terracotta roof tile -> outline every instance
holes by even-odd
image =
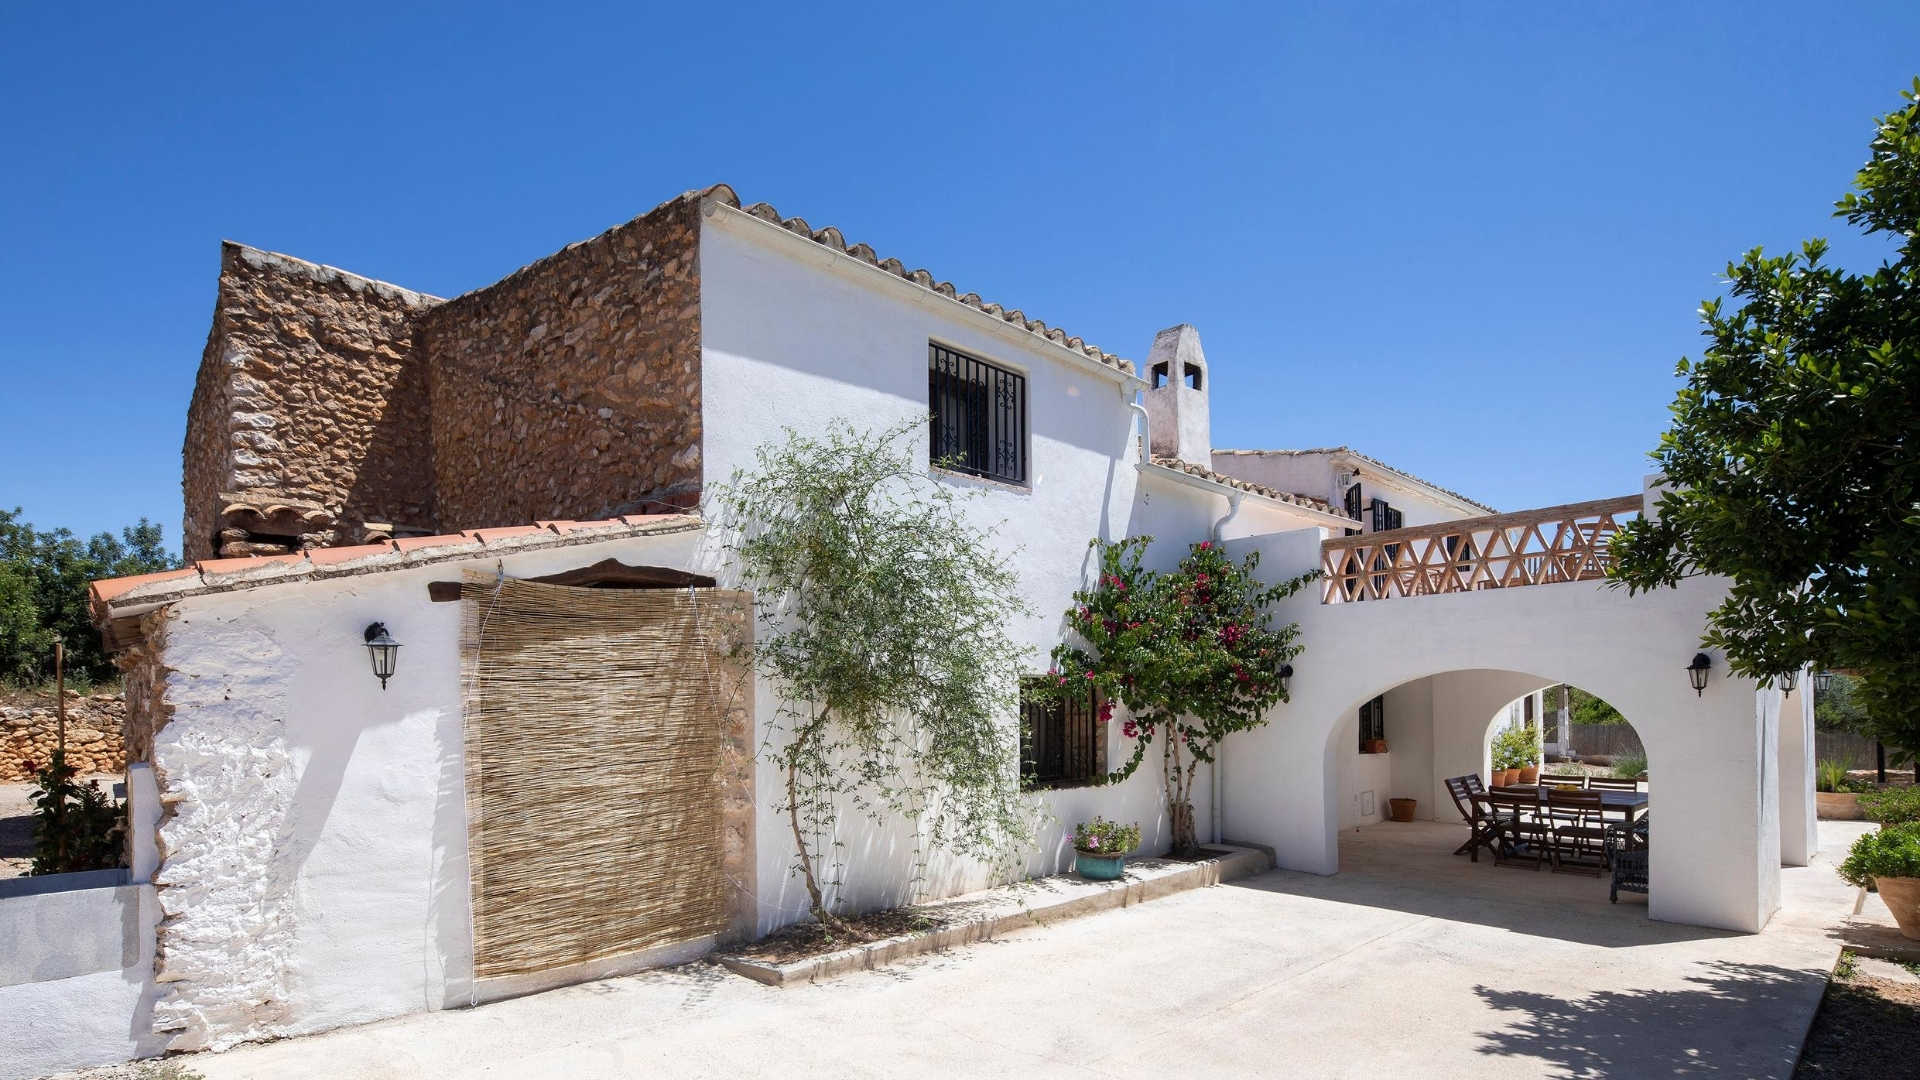
[[[149,574],[99,580],[90,584],[89,599],[96,621],[105,626],[113,605],[124,599],[129,604],[161,604],[189,594],[247,588],[289,580],[308,580],[313,571],[326,571],[320,577],[414,567],[427,563],[478,557],[482,549],[508,551],[604,541],[702,527],[703,521],[695,514],[647,514],[595,521],[554,521],[541,525],[496,527],[460,533],[410,537],[373,544],[313,549],[297,554],[202,560],[191,567]]]
[[[313,566],[330,566],[394,552],[391,542],[386,543],[311,549],[305,553]]]
[[[1348,446],[1334,446],[1297,449],[1260,450],[1229,449],[1212,451],[1216,454],[1254,456],[1266,455],[1281,456],[1329,455],[1342,454],[1363,461],[1400,476],[1490,514],[1499,513],[1496,509],[1453,490],[1446,488],[1366,454],[1357,451]]]
[[[94,581],[90,585],[89,591],[92,602],[97,605],[106,604],[135,588],[159,582],[196,577],[200,574],[194,566],[177,569]]]
[[[1278,501],[1325,513],[1333,513],[1332,505],[1325,500],[1302,494],[1287,492],[1226,475],[1202,466],[1166,456],[1154,456],[1151,461],[1154,465],[1178,471],[1234,489],[1243,491]]]

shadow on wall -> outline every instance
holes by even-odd
[[[1824,972],[1717,961],[1703,966],[1705,973],[1687,977],[1688,989],[1601,992],[1578,999],[1476,986],[1475,992],[1492,1010],[1516,1015],[1514,1021],[1502,1030],[1478,1033],[1481,1054],[1534,1059],[1544,1064],[1540,1074],[1565,1077],[1660,1076],[1788,1076],[1794,1069],[1802,1034],[1787,1019],[1812,1016],[1827,980]],[[1711,1053],[1700,1053],[1703,1034],[1712,1041]]]

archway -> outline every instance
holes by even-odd
[[[1268,726],[1235,736],[1222,771],[1227,836],[1271,845],[1281,867],[1326,875],[1339,870],[1340,781],[1333,750],[1363,703],[1411,683],[1438,677],[1432,691],[1450,710],[1472,696],[1475,731],[1484,731],[1489,715],[1521,694],[1561,682],[1590,690],[1631,718],[1650,759],[1689,778],[1662,791],[1660,841],[1650,849],[1651,918],[1748,932],[1760,929],[1779,906],[1781,852],[1778,725],[1781,695],[1726,672],[1724,657],[1715,657],[1715,676],[1696,694],[1683,669],[1698,649],[1702,614],[1724,595],[1718,582],[1691,578],[1672,590],[1635,596],[1600,585],[1570,583],[1341,604],[1296,595],[1284,612],[1299,622],[1306,652],[1295,660],[1290,702],[1277,707]],[[1263,543],[1263,571],[1278,575],[1318,557],[1317,540],[1285,534]],[[1480,763],[1476,760],[1441,776],[1470,772]],[[1432,806],[1443,806],[1444,790],[1435,789]]]

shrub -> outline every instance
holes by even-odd
[[[1824,759],[1817,762],[1815,770],[1816,791],[1831,793],[1846,780],[1848,771],[1844,763],[1828,759]]]
[[[1619,778],[1636,779],[1646,774],[1647,768],[1647,758],[1642,754],[1627,754],[1614,759],[1612,766],[1612,775]]]
[[[1847,857],[1836,870],[1844,880],[1859,887],[1871,887],[1874,878],[1920,878],[1920,825],[1887,826],[1856,838]]]
[[[1108,855],[1123,855],[1139,847],[1141,836],[1138,824],[1122,824],[1097,817],[1091,821],[1081,823],[1075,827],[1073,837],[1076,850],[1091,854]]]
[[[1867,819],[1887,826],[1920,824],[1920,787],[1906,786],[1867,791],[1861,794],[1858,801],[1860,808]]]
[[[100,787],[97,780],[83,785],[75,781],[77,770],[66,763],[63,751],[55,751],[50,762],[36,772],[36,791],[32,796],[35,843],[31,874],[40,875],[113,868],[122,864],[125,806],[113,801]]]

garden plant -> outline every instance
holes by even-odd
[[[1267,586],[1256,578],[1257,551],[1237,563],[1210,540],[1193,545],[1174,570],[1160,572],[1141,565],[1153,538],[1141,536],[1114,543],[1092,542],[1098,557],[1098,582],[1076,592],[1066,621],[1072,638],[1053,650],[1055,689],[1091,690],[1129,710],[1121,734],[1134,745],[1126,761],[1106,778],[1112,783],[1133,775],[1156,739],[1161,749],[1164,791],[1175,852],[1189,851],[1198,846],[1190,792],[1199,764],[1213,760],[1227,734],[1265,725],[1269,709],[1288,698],[1283,672],[1302,651],[1297,623],[1275,624],[1270,607],[1315,579],[1315,572]]]
[[[788,817],[813,916],[831,929],[852,934],[827,900],[841,866],[835,829],[843,806],[880,821],[903,816],[914,823],[916,843],[1001,863],[1024,852],[1032,831],[1019,788],[1016,721],[1022,650],[1006,633],[1009,619],[1024,611],[1015,572],[965,510],[959,489],[930,479],[924,455],[925,418],[880,433],[865,432],[837,420],[818,435],[795,434],[757,449],[754,469],[738,471],[711,496],[716,518],[728,527],[743,583],[757,593],[759,632],[750,651],[756,666],[779,687],[778,721],[763,749],[785,774],[780,809]]]

